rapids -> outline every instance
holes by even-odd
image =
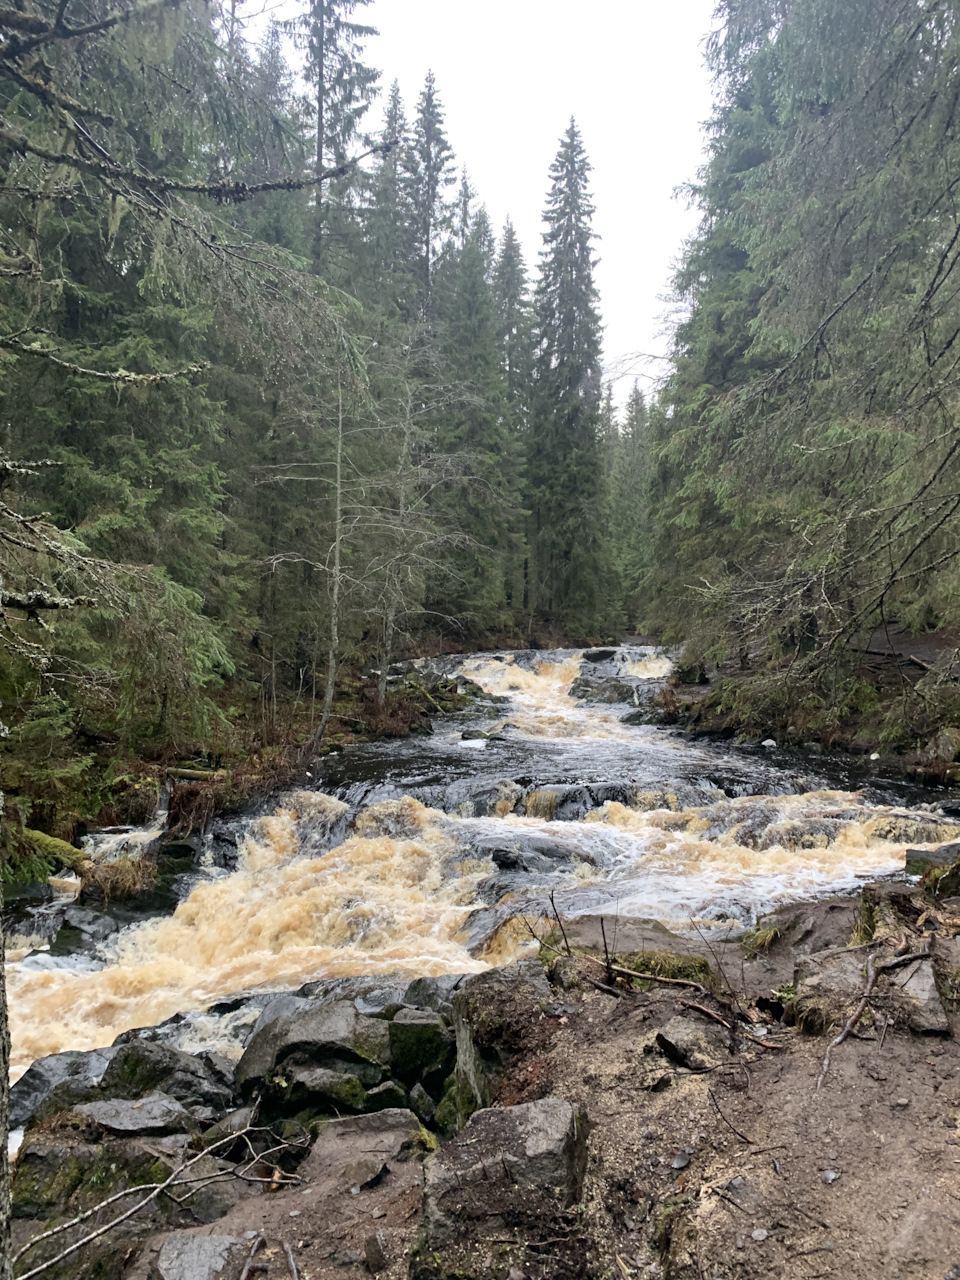
[[[542,915],[550,891],[565,916],[602,912],[659,920],[676,931],[711,930],[726,937],[749,928],[764,911],[787,901],[855,890],[863,880],[902,871],[906,846],[929,847],[960,836],[960,827],[933,796],[875,779],[854,778],[844,763],[690,743],[679,734],[635,723],[671,668],[664,653],[638,646],[603,651],[493,654],[420,662],[423,678],[442,672],[479,685],[487,695],[465,713],[437,718],[432,737],[364,745],[326,759],[315,789],[291,792],[237,826],[238,856],[230,867],[201,856],[172,915],[130,923],[89,948],[62,955],[34,931],[9,939],[8,981],[15,1079],[41,1054],[106,1046],[129,1028],[149,1026],[242,992],[290,990],[314,979],[352,975],[428,975],[472,971],[509,960],[533,942],[512,917]],[[60,884],[49,916],[69,900],[70,887]]]

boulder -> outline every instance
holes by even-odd
[[[796,965],[794,980],[796,992],[794,1007],[796,1020],[802,1029],[816,1033],[826,1031],[847,1018],[862,996],[866,981],[867,947],[823,951],[805,958]],[[917,1033],[949,1034],[949,1025],[937,989],[932,960],[925,958],[880,975],[871,1000],[871,1005]],[[891,958],[889,949],[879,943],[873,950],[878,962]]]
[[[249,1092],[257,1082],[269,1077],[294,1051],[320,1066],[329,1058],[383,1067],[390,1061],[389,1029],[383,1019],[361,1016],[351,1002],[340,1001],[317,1005],[280,1016],[252,1036],[237,1067],[236,1087]]]
[[[198,1128],[197,1120],[176,1100],[163,1093],[156,1091],[140,1099],[131,1101],[112,1099],[78,1105],[74,1110],[78,1114],[87,1117],[111,1134],[125,1136],[141,1133],[192,1133]]]
[[[730,1035],[721,1027],[695,1016],[683,1017],[678,1016],[670,1019],[656,1034],[656,1043],[665,1056],[678,1065],[692,1071],[708,1071],[720,1065],[730,1057]]]
[[[233,1105],[233,1092],[200,1057],[161,1044],[145,1041],[135,1041],[119,1046],[113,1055],[102,1077],[100,1091],[103,1097],[113,1099],[137,1099],[157,1090],[189,1107],[203,1109],[204,1118],[221,1115]]]
[[[542,966],[535,960],[521,960],[502,968],[494,968],[467,978],[456,991],[453,1002],[454,1026],[456,1041],[456,1067],[449,1080],[436,1117],[439,1126],[448,1133],[460,1129],[474,1111],[490,1105],[503,1072],[523,1048],[531,1022],[538,1019],[544,1002],[553,1002],[553,993]]]
[[[117,1051],[114,1047],[83,1052],[69,1051],[37,1059],[10,1089],[10,1125],[12,1129],[22,1128],[41,1111],[45,1116],[68,1109],[76,1103],[90,1100],[97,1096],[103,1075]]]
[[[453,1015],[453,998],[455,993],[470,975],[464,974],[450,974],[437,977],[427,977],[415,979],[404,990],[403,1005],[419,1009],[430,1009],[440,1014],[449,1021]]]
[[[438,1092],[453,1066],[455,1054],[455,1037],[437,1012],[403,1007],[389,1024],[390,1061],[393,1074],[406,1085],[411,1086],[419,1080],[429,1092]]]
[[[932,960],[923,958],[890,974],[890,990],[895,1002],[905,1017],[910,1030],[922,1034],[949,1034],[950,1026],[937,989]]]
[[[960,728],[943,728],[930,739],[921,753],[921,758],[924,763],[934,766],[941,764],[951,764],[960,754]]]
[[[233,1236],[213,1235],[197,1236],[178,1233],[165,1241],[151,1271],[150,1280],[232,1280],[249,1252],[250,1243]]]
[[[361,1111],[366,1109],[368,1092],[356,1075],[306,1062],[289,1059],[278,1071],[279,1078],[274,1085],[284,1091],[284,1111],[296,1112],[315,1108]]]
[[[424,1168],[423,1218],[410,1260],[410,1280],[435,1280],[453,1275],[467,1279],[499,1275],[490,1246],[491,1238],[516,1236],[529,1245],[549,1240],[554,1274],[584,1274],[582,1233],[562,1229],[565,1212],[581,1198],[587,1157],[587,1122],[584,1110],[556,1097],[502,1109],[481,1110],[471,1117],[461,1139],[427,1158]]]
[[[305,1185],[329,1178],[344,1180],[349,1176],[351,1185],[356,1185],[353,1178],[363,1157],[379,1170],[387,1161],[408,1159],[436,1147],[436,1141],[426,1134],[416,1116],[408,1109],[396,1108],[360,1116],[331,1120],[323,1126],[301,1170]]]

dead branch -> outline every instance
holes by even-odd
[[[700,1013],[723,1026],[729,1030],[732,1030],[731,1024],[719,1015],[702,1005],[696,1003],[685,1001],[680,1001],[680,1006],[694,1010]]]

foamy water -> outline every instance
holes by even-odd
[[[549,883],[567,914],[615,908],[621,916],[655,917],[678,928],[733,919],[745,925],[778,903],[846,889],[903,867],[903,820],[917,819],[908,843],[922,846],[960,836],[942,817],[869,804],[856,792],[817,790],[805,794],[727,798],[716,788],[717,802],[684,808],[664,795],[666,808],[650,808],[652,792],[637,788],[634,803],[608,801],[578,821],[554,821],[549,787],[535,793],[504,777],[486,818],[443,813],[409,797],[376,802],[348,818],[346,803],[313,791],[284,796],[274,813],[251,824],[236,870],[200,882],[170,917],[129,927],[101,947],[99,969],[86,958],[29,957],[8,964],[14,1078],[44,1053],[107,1046],[123,1031],[203,1008],[220,998],[243,991],[293,989],[310,980],[360,974],[432,975],[478,970],[510,959],[529,942],[524,930],[505,928],[478,953],[467,946],[465,928],[474,909],[487,903],[496,870],[489,845],[523,849],[532,837],[547,840],[563,854]],[[465,659],[462,672],[490,692],[511,698],[492,728],[528,742],[532,760],[548,738],[598,746],[615,767],[623,743],[655,742],[659,754],[696,752],[681,741],[622,723],[625,708],[578,701],[568,691],[581,672],[581,654],[566,652],[520,664],[513,655]],[[624,653],[618,671],[641,681],[662,679],[670,661],[658,653]],[[535,915],[539,889],[533,876],[508,896]],[[450,744],[489,756],[495,742],[459,742],[459,731],[439,726]]]

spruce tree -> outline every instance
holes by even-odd
[[[603,532],[604,472],[600,433],[601,385],[601,328],[595,283],[592,220],[594,208],[588,186],[590,167],[577,126],[572,118],[550,172],[540,277],[535,294],[537,334],[536,388],[529,457],[531,485],[533,571],[531,605],[544,611],[561,629],[596,629],[612,617],[611,574]]]
[[[437,94],[433,71],[427,73],[424,87],[419,98],[411,146],[407,152],[409,186],[414,228],[420,312],[422,318],[429,317],[434,264],[443,233],[449,228],[451,219],[450,205],[445,192],[455,181],[453,152],[444,130],[444,114]]]
[[[512,222],[508,219],[505,225],[493,271],[493,285],[498,321],[498,331],[513,429],[521,437],[528,424],[533,377],[533,311],[530,298],[528,277],[521,247]]]
[[[413,218],[406,161],[409,144],[409,130],[398,82],[394,81],[390,88],[380,142],[397,144],[377,158],[370,185],[370,200],[366,218],[366,236],[360,265],[361,293],[364,299],[387,315],[411,321],[415,312],[415,253]]]
[[[372,0],[310,0],[307,11],[289,24],[306,52],[305,70],[314,120],[313,168],[318,173],[344,164],[360,138],[362,120],[378,90],[379,72],[361,61],[365,40],[378,34],[377,29],[351,20],[357,7],[366,7]],[[313,250],[314,268],[319,271],[326,265],[328,235],[342,242],[349,234],[350,212],[353,196],[360,177],[356,171],[317,190]]]

